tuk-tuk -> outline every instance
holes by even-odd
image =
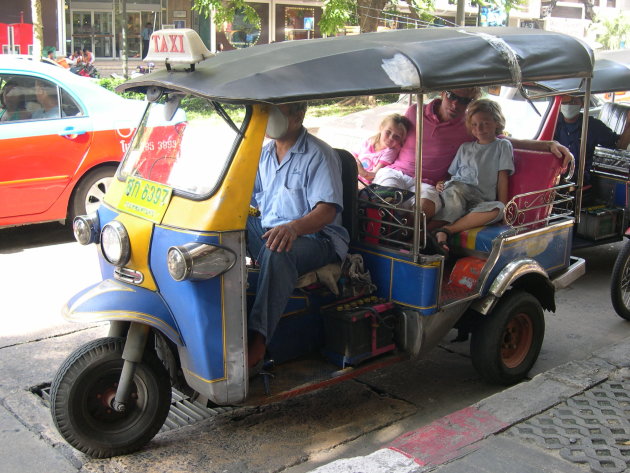
[[[591,247],[620,241],[625,238],[630,238],[630,150],[622,149],[613,149],[597,146],[591,163],[585,161],[580,163],[576,184],[580,193],[583,186],[582,177],[587,170],[590,174],[589,197],[588,201],[581,199],[581,204],[576,215],[576,229],[574,233],[573,245],[574,249]],[[604,51],[596,55],[590,93],[610,96],[614,100],[605,102],[599,106],[598,118],[615,133],[622,135],[630,126],[630,104],[614,102],[615,94],[630,90],[630,50],[619,50],[615,51]],[[611,276],[611,298],[614,309],[620,317],[630,321],[630,239],[618,254]],[[583,86],[578,79],[562,79],[542,83],[547,87],[558,90],[573,90],[572,94],[581,95],[586,94]],[[581,136],[585,136],[584,129]]]
[[[158,432],[168,414],[172,387],[217,405],[261,404],[279,401],[426,353],[454,327],[470,334],[473,365],[488,382],[511,384],[523,380],[540,353],[545,326],[543,310],[555,311],[554,293],[584,273],[584,261],[570,256],[573,221],[570,212],[554,211],[567,196],[563,162],[550,153],[516,150],[505,222],[457,234],[452,259],[427,252],[426,219],[419,206],[405,207],[403,191],[386,194],[369,187],[359,192],[355,158],[346,150],[336,150],[341,163],[344,195],[343,222],[351,237],[350,256],[344,263],[303,275],[269,344],[263,373],[250,379],[247,364],[247,310],[255,294],[258,269],[247,256],[245,232],[252,192],[268,120],[276,104],[332,98],[384,94],[414,94],[419,107],[415,136],[422,137],[422,106],[425,93],[476,86],[517,85],[564,77],[591,81],[593,54],[583,42],[559,33],[515,28],[429,28],[265,45],[211,56],[192,30],[163,30],[152,33],[150,61],[166,63],[166,69],[127,81],[119,90],[145,92],[149,104],[146,113],[98,213],[77,218],[73,228],[78,242],[97,246],[103,280],[74,296],[64,308],[64,317],[75,322],[110,321],[109,337],[92,341],[73,352],[59,369],[51,388],[51,411],[57,429],[72,446],[94,457],[107,457],[137,451]],[[185,114],[180,104],[192,97],[216,113],[200,120]],[[416,185],[422,183],[422,145],[420,137],[416,147]]]

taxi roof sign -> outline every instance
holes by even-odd
[[[191,29],[161,29],[153,32],[150,39],[149,48],[145,61],[158,62],[165,62],[168,71],[172,65],[179,65],[183,64],[190,65],[191,70],[194,70],[194,64],[198,63],[214,55],[206,48],[197,32]]]

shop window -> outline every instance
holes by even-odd
[[[284,40],[290,40],[311,39],[315,37],[314,31],[315,15],[315,8],[293,7],[285,7],[285,35]]]
[[[257,44],[260,38],[261,31],[258,26],[249,22],[243,12],[236,12],[232,23],[225,23],[223,30],[230,44],[235,48],[245,48]]]

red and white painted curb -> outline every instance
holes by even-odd
[[[431,468],[448,462],[473,450],[473,445],[479,441],[508,427],[508,424],[486,411],[471,406],[455,412],[437,420],[426,426],[398,437],[389,445],[367,456],[338,460],[316,469],[311,473],[384,473],[388,472],[409,473],[421,471],[426,467]]]

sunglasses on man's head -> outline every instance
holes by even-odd
[[[473,100],[473,98],[467,97],[463,97],[459,96],[451,91],[447,91],[445,95],[449,100],[453,101],[457,101],[459,104],[466,105],[470,104]]]

